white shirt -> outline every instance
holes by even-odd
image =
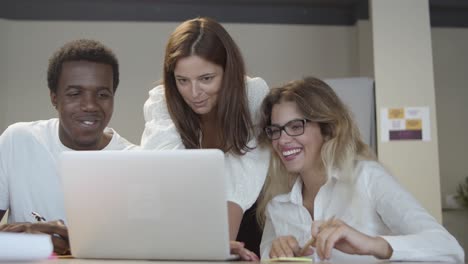
[[[10,208],[8,222],[30,222],[35,220],[31,215],[32,210],[38,213],[48,220],[66,220],[65,216],[63,196],[61,181],[57,171],[57,160],[60,154],[65,151],[73,151],[62,144],[59,138],[59,119],[54,119],[31,122],[23,122],[14,124],[8,127],[0,137],[0,210],[6,210]],[[103,150],[122,150],[136,147],[110,128],[106,128],[106,132],[113,134],[112,139]]]
[[[334,216],[359,231],[371,236],[380,236],[388,242],[393,249],[393,253],[390,260],[397,261],[441,261],[464,262],[464,252],[454,237],[447,232],[407,191],[403,189],[393,177],[385,171],[379,163],[372,161],[360,161],[357,166],[354,182],[343,180],[336,174],[332,175],[320,189],[314,201],[314,215],[316,220],[326,220]],[[274,197],[267,206],[266,213],[266,220],[260,250],[262,259],[268,259],[272,241],[279,236],[293,235],[298,241],[299,245],[304,245],[311,237],[312,218],[307,209],[303,206],[302,193],[302,180],[298,178],[289,194],[284,194]],[[333,248],[331,262],[344,260],[375,261],[373,256],[348,255]],[[318,256],[314,255],[317,261]]]
[[[256,147],[254,150],[248,152],[244,155],[240,156],[229,153],[225,153],[225,160],[227,200],[238,204],[244,211],[251,207],[256,200],[263,185],[267,173],[270,155],[270,150],[256,146],[256,138],[247,143],[249,147]],[[177,130],[174,123],[169,114],[164,94],[164,87],[161,85],[152,89],[149,93],[149,97],[144,105],[145,129],[142,136],[141,145],[143,149],[152,149],[156,150],[167,149],[184,149],[185,147]],[[252,122],[256,125],[259,118],[259,108],[264,98],[269,91],[267,84],[262,78],[246,78],[247,95]]]

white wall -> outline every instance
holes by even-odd
[[[67,41],[82,37],[98,39],[113,49],[120,60],[121,82],[117,91],[115,113],[110,125],[133,142],[138,143],[143,128],[142,105],[153,82],[159,78],[160,67],[163,49],[153,47],[163,47],[165,37],[174,26],[166,24],[159,24],[156,31],[151,24],[143,24],[95,23],[19,21],[8,21],[9,26],[8,47],[8,66],[9,72],[8,79],[9,85],[7,91],[7,116],[5,122],[9,124],[19,121],[24,121],[49,118],[55,115],[55,111],[50,103],[46,79],[46,75],[48,60],[52,53]]]
[[[241,48],[247,65],[248,71],[262,77],[272,86],[278,85],[290,80],[302,78],[306,75],[318,76],[324,78],[352,77],[354,69],[353,49],[354,45],[354,34],[353,27],[333,26],[289,25],[227,24],[226,27]]]
[[[439,133],[439,147],[440,169],[442,200],[447,194],[456,193],[456,186],[464,180],[468,175],[468,28],[434,28],[432,31],[432,37],[434,64],[434,73]]]
[[[374,79],[374,71],[373,44],[372,25],[369,20],[358,20],[355,25],[356,49],[356,63],[354,64],[355,68],[355,73],[357,76],[368,77]]]
[[[135,143],[139,143],[143,127],[142,106],[147,97],[147,92],[161,76],[163,53],[168,36],[178,23],[55,22],[21,21],[0,20],[0,132],[13,122],[51,118],[56,113],[50,105],[46,80],[46,72],[48,59],[55,50],[67,41],[82,37],[90,37],[101,41],[112,48],[118,56],[121,66],[121,83],[118,89],[114,115],[111,125],[120,133]],[[314,75],[322,78],[353,77],[360,72],[367,76],[371,76],[372,57],[366,56],[366,49],[370,54],[373,44],[368,42],[371,35],[367,21],[358,28],[339,26],[279,25],[225,24],[228,30],[242,49],[250,75],[263,77],[271,86],[308,75]],[[432,28],[437,113],[439,125],[440,168],[442,195],[455,192],[456,185],[468,172],[466,156],[468,128],[467,118],[468,114],[468,73],[468,29]]]
[[[6,26],[7,24],[6,20],[0,19],[0,134],[5,127],[5,122],[6,102],[5,97],[6,99],[7,79],[7,62],[6,64],[7,58],[6,59],[7,50],[6,41],[3,41],[8,38]]]
[[[7,24],[6,20],[0,19],[0,132],[6,128],[5,120],[6,102],[7,74],[6,69],[7,71],[7,63],[5,63],[7,60],[6,56],[7,52],[7,48],[6,43],[4,40],[8,38],[6,26]],[[6,214],[0,222],[0,225],[6,223],[7,216]]]
[[[435,103],[434,73],[433,68],[430,21],[429,16],[429,0],[416,0],[412,1],[402,0],[373,0],[370,2],[372,18],[373,50],[376,94],[377,124],[377,132],[380,133],[380,124],[385,121],[380,119],[380,109],[390,107],[404,107],[421,106],[428,107],[430,113],[429,124],[431,139],[427,141],[408,140],[383,142],[379,133],[377,144],[379,160],[390,169],[403,186],[407,188],[438,221],[442,221],[441,210],[437,123]]]
[[[65,42],[74,39],[84,37],[100,40],[114,50],[119,59],[121,68],[121,82],[117,92],[114,115],[110,125],[126,138],[135,143],[139,143],[144,124],[142,113],[142,106],[147,97],[147,93],[161,77],[164,48],[169,34],[179,23],[81,22],[3,21],[8,27],[7,50],[8,56],[7,63],[1,63],[9,72],[7,89],[1,88],[8,98],[6,116],[1,128],[15,122],[49,118],[56,115],[50,104],[46,78],[47,60],[53,52]],[[352,31],[350,27],[288,25],[224,24],[239,45],[245,58],[249,75],[262,77],[271,85],[277,85],[289,80],[309,75],[325,78],[330,77],[351,77],[353,65],[351,55]]]

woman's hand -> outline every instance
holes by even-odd
[[[235,254],[240,256],[241,260],[248,261],[259,261],[259,259],[257,255],[244,247],[244,243],[236,241],[230,241],[230,250],[231,254]]]
[[[348,254],[371,255],[381,259],[387,259],[391,257],[393,251],[390,245],[385,240],[380,237],[372,237],[362,233],[351,227],[342,221],[337,219],[335,219],[328,223],[321,221],[315,221],[312,226],[312,237],[315,237],[315,241],[314,245],[321,260],[330,259],[332,249],[334,248]]]
[[[292,236],[281,236],[277,238],[272,242],[272,246],[269,255],[270,258],[287,257],[302,256],[300,255],[301,249],[296,238]],[[312,255],[314,252],[312,248],[310,248],[305,251],[304,256]]]
[[[28,233],[34,233],[38,234],[42,233],[51,235],[52,242],[54,247],[54,253],[61,255],[65,255],[70,254],[70,250],[67,227],[64,225],[63,221],[52,221],[48,222],[43,222],[33,223],[25,222],[9,224],[1,225],[0,227],[0,231],[5,232]]]

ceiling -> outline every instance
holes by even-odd
[[[16,20],[66,20],[89,21],[166,21],[170,22],[181,21],[198,16],[207,16],[212,17],[222,22],[249,23],[311,24],[326,25],[353,25],[359,19],[369,19],[368,0],[0,0],[0,18]],[[430,5],[431,27],[468,27],[468,0],[429,0]]]

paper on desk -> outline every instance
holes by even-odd
[[[277,258],[273,258],[267,260],[270,262],[313,262],[313,260],[312,258],[304,257],[279,257]]]
[[[0,232],[0,261],[30,261],[35,260],[46,259],[52,254],[53,250],[53,245],[50,236],[45,234],[32,234],[18,233]]]

